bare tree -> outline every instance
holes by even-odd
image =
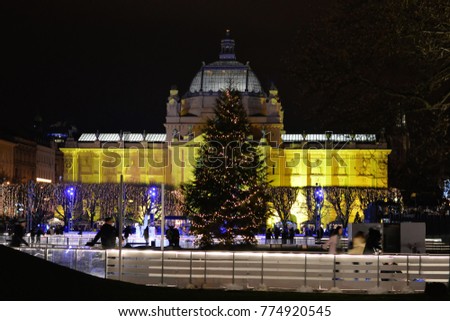
[[[102,219],[110,216],[114,216],[118,210],[119,188],[119,184],[109,183],[107,184],[102,184],[101,188],[100,207],[101,217]]]
[[[384,128],[389,143],[396,148],[390,157],[389,176],[392,184],[410,192],[433,193],[440,197],[439,185],[450,173],[448,165],[450,161],[450,43],[450,7],[446,0],[382,0],[378,1],[336,0],[333,5],[326,9],[321,17],[307,28],[300,30],[290,52],[286,58],[286,66],[299,96],[296,100],[300,103],[306,130],[368,131],[379,132]],[[405,162],[396,158],[401,157]]]
[[[53,197],[55,208],[55,213],[58,214],[59,218],[63,220],[66,228],[69,228],[69,224],[75,213],[78,209],[82,208],[82,192],[81,184],[77,184],[56,184],[54,191],[54,197]]]
[[[170,215],[177,216],[182,216],[187,215],[187,212],[184,206],[184,195],[181,189],[177,188],[170,187],[166,190],[165,203],[165,208],[166,212]]]
[[[302,187],[301,191],[305,198],[306,202],[306,208],[307,220],[309,221],[313,221],[315,216],[316,201],[314,195],[314,193],[315,187]]]
[[[280,187],[269,187],[270,200],[282,223],[285,229],[287,225],[287,221],[290,219],[291,211],[292,207],[296,201],[301,188],[299,187],[283,187],[285,186]]]
[[[97,184],[83,184],[81,191],[83,202],[85,206],[84,213],[86,213],[89,221],[90,227],[93,228],[95,218],[102,196],[103,198],[101,185]]]
[[[336,213],[336,218],[342,222],[345,229],[348,225],[351,213],[357,207],[356,202],[359,198],[359,190],[355,188],[326,187],[325,195],[326,199],[333,207]]]
[[[37,183],[37,184],[32,181],[29,181],[27,190],[28,196],[28,202],[27,207],[32,216],[32,226],[28,227],[33,230],[37,225],[41,224],[53,214],[51,212],[52,208],[52,204],[50,200],[53,196],[55,187],[53,184],[41,183]]]

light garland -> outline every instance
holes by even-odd
[[[200,245],[211,245],[212,237],[217,238],[221,244],[230,245],[234,243],[237,237],[241,236],[245,243],[253,244],[256,240],[255,235],[260,225],[266,220],[266,187],[265,176],[259,174],[265,172],[257,166],[250,166],[255,164],[263,166],[259,160],[260,155],[254,146],[250,145],[246,140],[250,132],[250,127],[248,122],[238,94],[227,89],[218,99],[215,113],[216,117],[208,122],[205,132],[206,141],[201,150],[198,160],[198,165],[195,170],[195,179],[192,184],[195,188],[185,188],[187,202],[191,210],[191,215],[192,222],[191,231],[198,236]],[[227,148],[214,148],[207,142],[218,142],[220,146],[227,146]],[[218,159],[223,161],[219,167],[211,162]],[[208,194],[208,199],[203,198],[202,194]]]

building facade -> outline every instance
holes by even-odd
[[[0,180],[12,183],[25,183],[30,181],[45,182],[51,183],[62,179],[63,171],[63,154],[55,146],[40,144],[32,140],[14,136],[0,139]]]
[[[203,140],[201,131],[209,118],[213,117],[215,105],[220,91],[230,87],[239,91],[252,128],[252,139],[258,142],[267,164],[269,181],[275,186],[341,186],[375,188],[388,188],[388,156],[390,152],[383,138],[374,134],[338,134],[330,132],[317,134],[303,133],[286,133],[283,124],[283,110],[277,89],[273,85],[266,94],[255,74],[248,63],[244,64],[237,61],[234,49],[235,43],[228,33],[221,43],[221,49],[218,61],[203,65],[194,77],[188,91],[180,97],[177,88],[171,88],[166,107],[165,133],[132,133],[128,132],[112,133],[83,133],[77,140],[69,139],[61,150],[64,155],[64,181],[69,182],[94,183],[118,183],[122,175],[125,183],[159,184],[163,183],[176,186],[193,179],[193,169],[196,163],[196,153]]]
[[[1,183],[5,183],[11,181],[14,175],[14,151],[15,143],[4,139],[0,139],[0,177]]]

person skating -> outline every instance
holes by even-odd
[[[91,242],[86,243],[87,246],[92,246],[96,244],[96,243],[99,239],[101,240],[102,248],[105,249],[111,249],[116,247],[116,240],[119,236],[118,230],[116,229],[114,225],[115,221],[113,217],[109,217],[105,219],[105,222],[99,231]]]

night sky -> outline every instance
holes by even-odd
[[[285,112],[285,126],[288,132],[301,132],[301,113],[291,100],[292,91],[287,80],[281,60],[291,45],[297,30],[308,27],[308,23],[327,13],[329,0],[263,0],[255,1],[233,0],[193,0],[185,1],[163,0],[75,0],[33,1],[11,0],[0,3],[1,43],[2,52],[0,84],[1,130],[31,128],[34,117],[39,114],[47,126],[63,120],[76,126],[79,133],[99,130],[105,132],[131,131],[164,132],[165,106],[170,87],[177,84],[181,95],[185,93],[202,62],[210,63],[218,59],[221,40],[228,28],[235,40],[237,59],[244,64],[248,60],[267,93],[271,81],[277,85]]]

